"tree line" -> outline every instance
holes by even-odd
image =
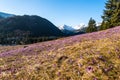
[[[22,38],[18,37],[13,37],[11,38],[7,37],[9,38],[2,37],[4,38],[0,38],[0,44],[3,45],[21,45],[30,44],[34,43],[47,41],[57,39],[60,37],[51,36],[47,37],[42,36],[44,37],[33,37],[35,38],[31,37],[20,37]]]

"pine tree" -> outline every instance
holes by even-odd
[[[94,19],[90,18],[88,25],[88,27],[86,31],[86,32],[90,33],[88,32],[93,32],[97,31],[96,22]]]
[[[103,21],[100,27],[100,30],[104,30],[109,28],[110,26],[110,22],[106,21]]]
[[[103,20],[102,24],[100,28],[101,30],[111,28],[115,26],[118,26],[115,24],[118,24],[117,20],[118,22],[118,17],[120,13],[119,9],[120,7],[119,5],[120,1],[120,0],[108,0],[105,7],[106,9],[104,11],[103,17],[102,15]]]
[[[120,24],[120,2],[117,2],[116,5],[116,9],[114,10],[114,14],[112,16],[110,20],[112,26],[119,26]]]

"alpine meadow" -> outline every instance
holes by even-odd
[[[120,0],[80,0],[30,0],[32,1],[24,0],[14,0],[10,2],[8,0],[0,1],[0,59],[0,80],[120,80]]]

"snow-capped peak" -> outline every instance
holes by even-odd
[[[65,25],[63,25],[58,28],[62,30],[74,31],[75,29],[71,26]]]
[[[85,27],[85,25],[86,24],[82,23],[78,25],[73,28],[77,30],[83,28],[81,27]]]
[[[64,25],[57,27],[61,30],[65,30],[72,31],[78,30],[86,26],[84,23],[82,23],[78,25],[73,27],[73,26]]]

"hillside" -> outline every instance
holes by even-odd
[[[56,26],[46,19],[43,18],[38,16],[32,16],[26,15],[22,16],[16,16],[8,18],[7,18],[0,20],[0,44],[20,44],[21,42],[23,43],[30,42],[28,43],[32,43],[36,42],[30,39],[37,38],[36,41],[40,40],[38,38],[39,36],[39,38],[43,37],[47,37],[48,38],[52,36],[53,37],[59,37],[64,35]]]
[[[120,26],[106,30],[92,33],[79,35],[65,38],[63,38],[51,41],[21,46],[8,46],[0,47],[0,79],[5,80],[55,80],[120,80]]]

